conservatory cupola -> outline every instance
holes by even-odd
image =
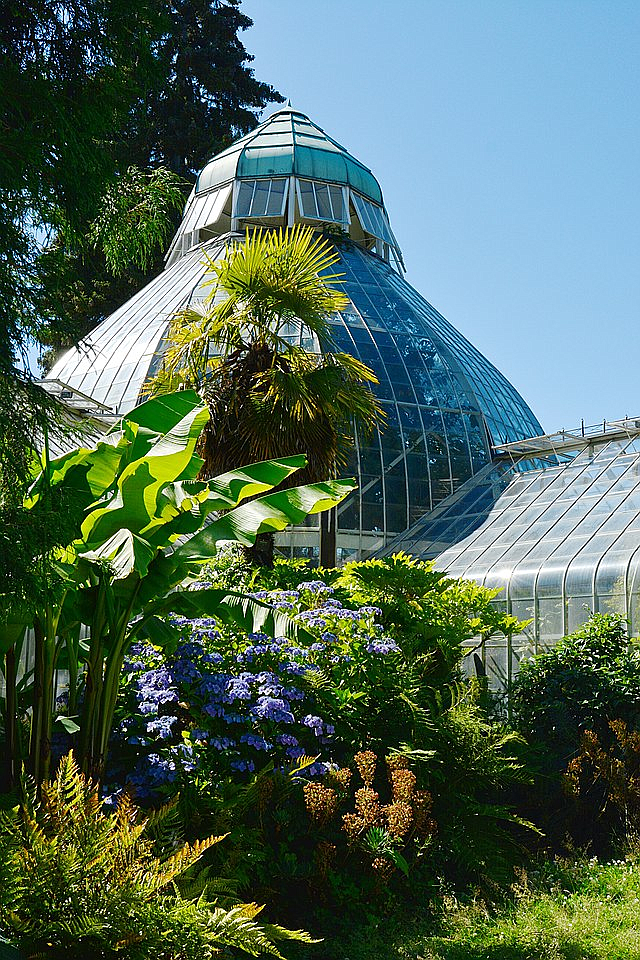
[[[167,254],[168,268],[193,248],[215,237],[259,227],[291,226],[296,223],[307,223],[325,232],[348,235],[352,241],[390,261],[397,267],[402,266],[402,255],[391,229],[380,187],[372,172],[302,113],[289,106],[279,110],[253,131],[205,164],[186,205],[183,220]]]

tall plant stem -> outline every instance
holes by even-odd
[[[40,619],[36,617],[33,624],[35,645],[34,658],[33,707],[32,712],[29,751],[29,764],[31,773],[37,783],[40,783],[40,762],[43,713],[42,708],[42,702],[44,687],[45,658],[44,653],[44,630]]]
[[[49,777],[51,748],[51,731],[53,715],[54,681],[56,653],[56,634],[60,612],[50,607],[46,610],[44,622],[37,616],[34,621],[35,648],[34,683],[34,697],[32,719],[30,750],[30,764],[32,774],[38,786]]]
[[[82,770],[85,774],[89,773],[95,733],[96,716],[100,700],[103,682],[104,660],[104,642],[106,629],[105,606],[105,591],[101,582],[97,590],[96,605],[91,625],[89,655],[86,672],[84,702],[80,725],[79,750],[79,761]]]
[[[94,748],[91,765],[92,776],[100,782],[104,774],[108,751],[109,738],[112,728],[124,659],[130,643],[129,622],[137,597],[137,590],[132,595],[125,611],[121,614],[117,626],[116,636],[112,638],[110,653],[106,660],[100,706],[94,739]]]
[[[5,656],[5,684],[6,688],[5,707],[5,723],[9,789],[13,789],[17,784],[19,777],[18,765],[19,761],[17,747],[17,709],[16,690],[17,674],[15,645],[9,649]]]

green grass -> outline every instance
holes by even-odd
[[[604,865],[593,859],[571,865],[546,864],[538,871],[532,871],[514,887],[511,898],[501,907],[492,909],[480,902],[459,903],[446,897],[440,916],[377,924],[360,932],[343,945],[342,960],[640,960],[640,863],[618,861]]]

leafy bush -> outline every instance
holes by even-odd
[[[307,780],[328,791],[338,769],[353,768],[353,756],[362,750],[375,752],[381,763],[392,753],[403,756],[418,791],[431,791],[438,832],[418,856],[392,841],[385,810],[394,801],[380,800],[381,816],[367,842],[380,856],[366,857],[361,836],[353,846],[340,828],[335,863],[325,865],[326,887],[338,901],[356,901],[380,886],[381,876],[370,872],[365,884],[363,870],[375,858],[384,874],[396,853],[427,876],[437,869],[461,877],[489,875],[512,861],[523,825],[508,807],[504,792],[523,775],[516,758],[517,735],[489,722],[478,704],[478,687],[461,680],[459,672],[463,641],[475,633],[510,626],[488,606],[491,593],[436,577],[443,590],[429,596],[430,565],[396,556],[391,571],[391,580],[408,567],[423,609],[412,628],[423,637],[421,653],[405,637],[396,617],[385,631],[382,608],[373,604],[356,605],[346,578],[332,570],[325,579],[299,581],[305,570],[283,562],[268,574],[270,582],[295,582],[295,588],[254,591],[253,597],[292,618],[312,636],[310,644],[249,635],[209,619],[173,621],[173,627],[183,630],[183,641],[172,654],[139,644],[125,665],[126,675],[118,710],[119,726],[112,754],[121,764],[112,768],[113,785],[126,779],[141,798],[183,791],[182,807],[188,825],[207,823],[207,829],[230,830],[228,862],[220,860],[219,869],[248,885],[258,883],[263,896],[286,898],[290,883],[296,882],[296,903],[304,883],[311,910],[317,906],[312,891],[323,885],[317,852],[333,842],[305,810],[302,783]],[[428,639],[429,617],[449,624],[447,644],[450,668],[434,667],[435,640]],[[228,559],[208,570],[216,587],[237,565]],[[396,866],[393,884],[401,884],[403,871]],[[388,788],[382,783],[376,787],[381,798]]]
[[[293,617],[317,640],[306,647],[282,638],[272,639],[263,634],[246,634],[226,628],[214,619],[174,620],[173,626],[183,631],[185,641],[170,656],[148,645],[138,644],[126,664],[118,716],[120,744],[112,750],[120,759],[120,771],[112,769],[111,780],[118,771],[142,798],[172,788],[182,773],[213,773],[218,780],[258,770],[270,763],[281,768],[306,755],[322,757],[310,772],[323,772],[328,762],[340,762],[357,750],[362,738],[393,735],[394,729],[375,723],[376,714],[388,711],[387,690],[397,686],[397,646],[375,621],[377,608],[346,609],[332,597],[333,590],[320,581],[306,581],[294,591],[254,592],[254,597]]]
[[[547,770],[562,770],[579,749],[583,730],[588,729],[610,740],[609,721],[619,719],[635,728],[640,722],[640,647],[627,638],[625,621],[618,615],[596,614],[582,627],[551,650],[523,663],[514,686],[511,702],[514,720],[523,734],[543,751]]]
[[[500,590],[490,590],[471,581],[448,578],[445,574],[435,571],[433,562],[420,560],[401,553],[381,559],[347,563],[336,583],[347,590],[355,604],[374,604],[381,608],[381,621],[398,642],[406,659],[428,656],[430,673],[436,678],[445,679],[458,667],[464,655],[462,642],[477,636],[485,640],[494,633],[514,634],[523,627],[516,618],[506,614],[490,603]]]
[[[71,753],[61,761],[55,781],[42,783],[40,805],[29,799],[23,807],[0,816],[0,929],[11,941],[40,956],[79,958],[124,955],[132,959],[153,957],[159,960],[182,960],[214,957],[222,946],[236,947],[252,955],[267,953],[280,957],[274,942],[281,939],[311,940],[307,934],[257,922],[260,908],[253,904],[242,904],[226,909],[208,901],[205,884],[196,898],[180,894],[177,884],[188,869],[224,837],[212,837],[192,844],[176,845],[174,832],[165,828],[172,809],[168,806],[141,819],[126,794],[121,797],[116,813],[104,813],[95,785],[80,774]]]

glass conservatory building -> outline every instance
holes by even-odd
[[[640,635],[640,420],[628,419],[585,430],[542,437],[496,447],[493,464],[458,490],[458,494],[387,547],[388,552],[400,548],[436,560],[436,566],[455,577],[465,577],[501,591],[495,603],[518,618],[531,621],[524,633],[510,640],[497,636],[477,651],[478,660],[495,686],[506,686],[522,658],[549,647],[581,625],[592,612],[619,613],[628,620],[631,635]]]
[[[404,279],[403,256],[390,224],[380,186],[370,170],[300,112],[286,106],[204,166],[186,205],[183,221],[168,250],[165,270],[56,363],[44,385],[100,425],[109,422],[139,402],[146,382],[161,364],[170,319],[180,310],[205,298],[206,257],[217,259],[247,230],[309,224],[335,244],[349,307],[331,319],[334,343],[372,367],[379,380],[378,394],[387,416],[387,426],[366,443],[358,437],[348,474],[355,473],[360,487],[337,509],[337,560],[387,554],[399,549],[436,560],[438,568],[502,590],[495,602],[530,624],[524,634],[511,640],[496,638],[476,652],[476,665],[499,683],[508,681],[522,657],[553,643],[580,624],[592,610],[621,612],[629,619],[633,634],[640,634],[640,421],[627,420],[590,430],[546,436],[530,409],[504,376]],[[310,524],[282,535],[279,548],[295,556],[318,556],[319,530]],[[318,352],[324,348],[293,324],[290,335]]]
[[[204,166],[187,203],[181,225],[168,250],[165,270],[56,363],[44,384],[76,408],[108,422],[138,403],[145,383],[161,362],[169,323],[175,312],[206,297],[206,257],[223,257],[230,243],[252,228],[271,229],[305,222],[335,243],[349,306],[331,319],[334,343],[372,367],[379,380],[378,393],[387,415],[386,427],[366,443],[358,439],[347,475],[355,473],[360,487],[337,511],[337,559],[368,556],[385,547],[494,464],[494,447],[543,433],[538,421],[508,380],[406,281],[401,250],[392,230],[380,186],[370,170],[301,113],[286,106]],[[310,525],[282,536],[281,548],[299,556],[317,556],[319,532]],[[304,328],[290,331],[314,350],[323,346],[306,339]]]

